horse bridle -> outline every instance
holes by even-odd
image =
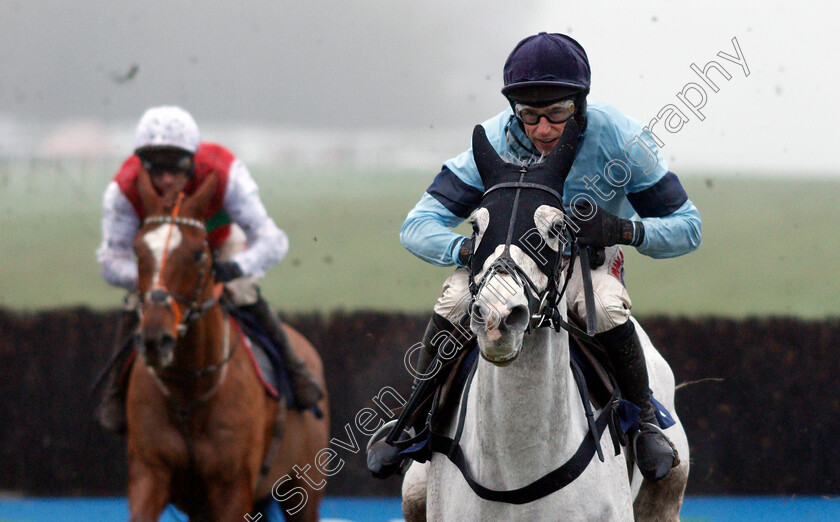
[[[208,299],[200,302],[199,297],[207,281],[207,277],[212,275],[212,270],[207,270],[207,263],[201,267],[196,288],[193,293],[195,297],[191,299],[168,289],[162,279],[168,255],[169,244],[173,229],[177,226],[187,226],[200,230],[206,234],[205,224],[197,219],[177,215],[180,209],[184,194],[179,192],[178,199],[170,215],[160,215],[146,217],[143,222],[143,226],[151,224],[166,224],[170,225],[162,255],[161,264],[157,279],[150,290],[143,296],[143,302],[153,306],[168,306],[175,319],[173,334],[176,339],[184,336],[188,328],[188,323],[197,320],[219,300],[218,290]],[[185,305],[186,313],[182,313],[176,303]],[[204,244],[205,251],[209,253],[209,245],[205,237]]]
[[[502,273],[511,276],[524,290],[532,316],[526,329],[526,334],[533,328],[552,322],[551,309],[560,301],[566,285],[559,289],[560,267],[562,263],[563,253],[558,251],[556,260],[548,275],[548,283],[545,289],[540,291],[537,286],[512,257],[510,252],[522,189],[535,189],[547,192],[557,201],[557,207],[564,215],[562,195],[552,188],[542,184],[525,182],[524,178],[527,173],[527,167],[520,168],[520,179],[516,182],[499,183],[484,192],[483,199],[492,192],[503,189],[516,189],[503,252],[491,264],[478,282],[475,281],[472,270],[470,270],[469,281],[472,305],[482,288],[491,280],[494,275]],[[552,232],[557,234],[561,244],[565,244],[566,233],[565,222],[561,230]],[[571,264],[566,279],[567,284],[571,272]]]
[[[168,254],[169,239],[175,226],[188,226],[206,232],[205,224],[197,219],[177,215],[183,196],[181,192],[171,214],[146,217],[143,222],[143,226],[150,224],[169,224],[170,228],[164,249],[159,276],[152,289],[145,293],[143,301],[152,306],[168,306],[175,319],[174,329],[173,333],[175,338],[182,338],[188,330],[188,323],[193,322],[201,317],[218,302],[223,285],[218,283],[211,297],[203,301],[198,298],[207,282],[207,277],[211,277],[213,272],[207,269],[207,264],[201,267],[196,288],[194,292],[195,298],[191,299],[168,289],[162,280],[162,275]],[[177,372],[174,368],[167,369],[168,374],[165,379],[178,379],[172,372],[185,374],[181,378],[188,379],[197,378],[217,372],[226,365],[235,352],[238,342],[231,348],[229,344],[229,321],[225,322],[224,344],[222,350],[225,355],[222,360],[217,363],[209,365],[197,370]],[[186,307],[186,314],[181,312],[176,303],[180,303]],[[205,252],[209,252],[209,243],[205,237],[204,245]]]

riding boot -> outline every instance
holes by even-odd
[[[134,334],[139,322],[138,314],[133,310],[123,310],[119,319],[114,349],[110,358],[110,365],[107,369],[106,383],[99,403],[95,412],[95,418],[100,425],[107,430],[119,434],[124,434],[126,430],[126,393],[125,378],[128,368],[127,364],[133,352],[133,346]]]
[[[459,352],[476,338],[462,325],[455,325],[437,313],[433,313],[425,332],[422,342],[422,347],[419,351],[417,369],[420,376],[416,375],[411,386],[410,398],[424,378],[434,378],[438,375],[427,375],[431,370],[430,365],[434,357],[447,342],[454,342],[460,345]],[[378,478],[385,478],[405,468],[405,458],[399,457],[400,449],[384,441],[391,429],[383,429],[372,437],[367,454],[367,466],[372,475]],[[414,426],[407,426],[405,431],[413,433],[421,430],[423,423],[427,421],[428,412],[424,415],[419,411]],[[440,332],[446,332],[446,336],[440,336]]]
[[[633,438],[636,462],[644,478],[653,483],[667,475],[671,468],[680,463],[676,451],[659,426],[654,407],[651,401],[648,377],[643,349],[635,332],[634,322],[628,320],[626,323],[595,336],[605,349],[615,372],[617,382],[623,397],[641,408],[639,429]]]
[[[243,310],[250,312],[257,321],[265,330],[280,353],[290,380],[295,402],[298,409],[304,410],[316,405],[324,395],[320,385],[306,366],[303,360],[294,352],[282,327],[282,323],[279,317],[272,307],[260,296],[255,304],[242,306]]]

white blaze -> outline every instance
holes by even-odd
[[[172,252],[180,244],[182,237],[179,227],[168,224],[162,224],[162,225],[148,232],[143,236],[143,240],[150,250],[155,259],[155,267],[152,279],[153,282],[158,280],[167,240],[171,229],[171,236],[169,239],[169,252]]]

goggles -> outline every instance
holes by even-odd
[[[175,173],[189,172],[193,166],[193,158],[190,154],[179,151],[153,151],[138,154],[142,167],[152,175],[159,174],[164,172]]]
[[[537,108],[517,103],[514,106],[514,112],[516,116],[522,123],[530,125],[537,125],[541,118],[545,117],[548,122],[554,124],[559,124],[563,123],[571,117],[575,112],[576,108],[573,100],[564,100],[545,107]]]

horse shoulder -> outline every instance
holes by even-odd
[[[421,464],[422,463],[413,462],[408,469],[403,480],[402,489],[402,509],[404,518],[406,522],[425,522],[426,518],[426,503],[428,462]]]

